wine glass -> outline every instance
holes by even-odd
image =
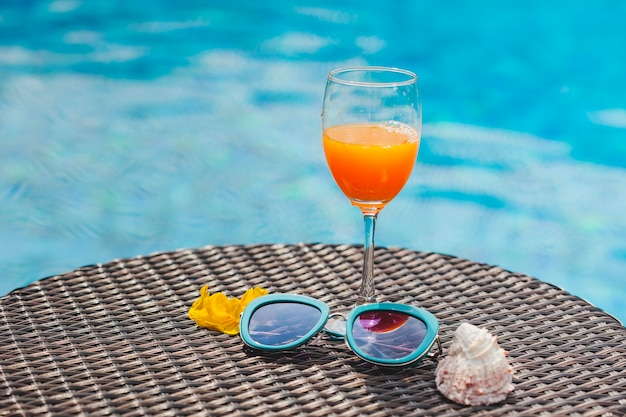
[[[338,186],[354,205],[362,211],[365,225],[364,259],[361,286],[356,304],[372,303],[376,301],[373,275],[375,226],[378,214],[402,189],[409,177],[417,157],[421,134],[421,106],[415,74],[407,70],[383,67],[355,67],[332,70],[328,75],[322,110],[323,147],[328,166]]]

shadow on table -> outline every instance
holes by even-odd
[[[503,406],[511,406],[516,402],[510,395],[504,402],[489,406],[468,407],[451,402],[437,391],[435,381],[436,359],[428,358],[417,364],[409,367],[382,367],[365,362],[352,353],[342,342],[331,342],[326,340],[302,346],[291,351],[274,352],[260,351],[245,347],[243,349],[248,360],[261,362],[264,372],[271,372],[274,378],[274,382],[293,392],[308,390],[317,397],[323,397],[325,402],[340,401],[350,401],[351,406],[363,412],[385,415],[431,415],[438,412],[442,414],[455,410],[458,415],[491,415],[500,411]]]

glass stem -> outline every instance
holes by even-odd
[[[377,212],[372,213],[366,212],[364,214],[365,235],[364,248],[364,257],[362,277],[362,281],[357,304],[375,303],[374,272],[374,241]]]

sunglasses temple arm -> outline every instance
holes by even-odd
[[[438,358],[443,352],[443,351],[440,339],[438,333],[435,339],[437,346],[436,352],[435,353],[432,349],[427,355],[429,357],[434,358]]]

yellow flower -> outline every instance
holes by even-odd
[[[189,318],[195,321],[198,326],[203,327],[231,335],[236,335],[239,331],[239,325],[240,315],[247,304],[255,298],[267,294],[268,291],[259,287],[251,288],[243,295],[241,300],[236,298],[229,298],[221,292],[210,295],[207,284],[200,289],[200,296],[192,305],[188,314]]]
[[[242,296],[241,303],[241,311],[243,311],[248,304],[254,299],[264,295],[268,295],[268,291],[260,287],[255,287],[246,291],[246,293]]]

